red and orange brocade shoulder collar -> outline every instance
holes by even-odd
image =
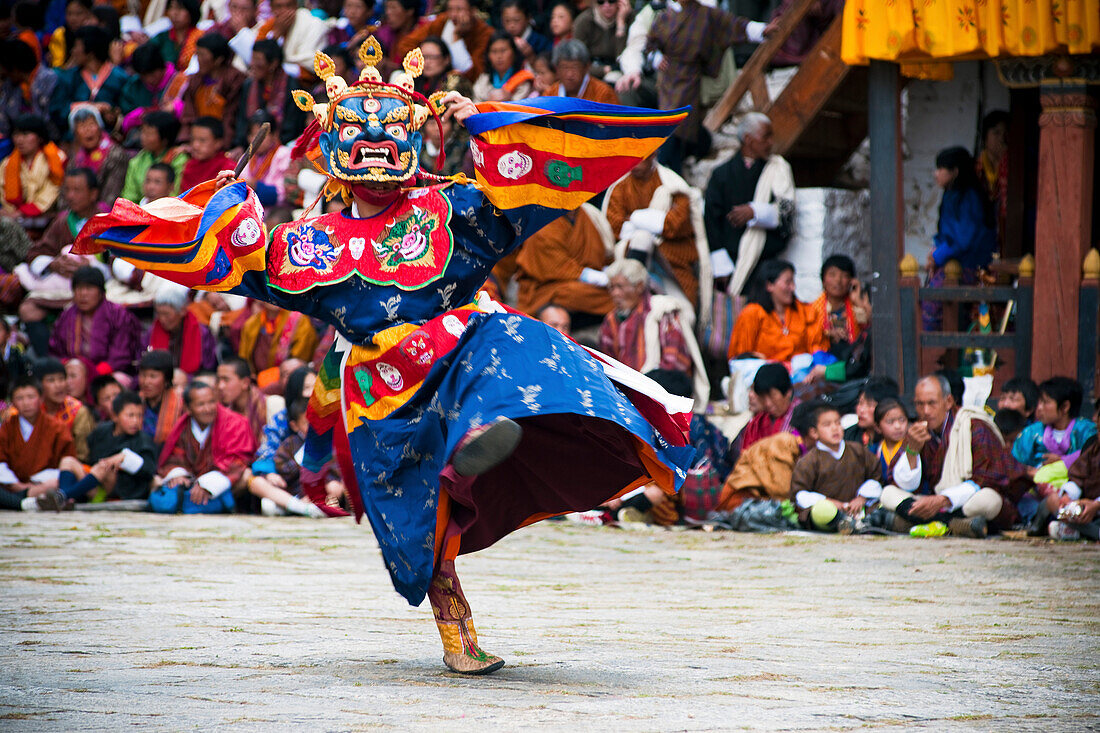
[[[334,284],[355,276],[378,286],[395,286],[404,290],[418,289],[442,277],[453,253],[453,238],[449,226],[452,213],[451,202],[441,193],[445,185],[412,189],[380,213],[370,218],[354,218],[340,212],[282,225],[275,230],[268,258],[267,273],[270,286],[288,293],[301,293],[317,286]]]

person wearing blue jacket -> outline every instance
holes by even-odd
[[[950,147],[937,154],[935,177],[937,185],[944,190],[940,206],[937,232],[933,239],[933,247],[928,256],[928,287],[940,287],[945,281],[944,266],[951,259],[957,260],[962,267],[960,284],[974,284],[978,282],[978,270],[989,265],[996,245],[996,233],[990,223],[990,217],[976,177],[974,160],[963,147]],[[923,328],[927,331],[942,329],[942,304],[930,301],[922,303]]]

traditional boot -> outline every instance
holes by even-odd
[[[463,594],[452,561],[445,561],[433,577],[428,591],[428,595],[444,648],[444,662],[449,669],[460,674],[479,675],[491,673],[504,666],[503,660],[482,650],[477,643],[477,638],[468,604]]]
[[[507,418],[501,417],[473,429],[465,435],[456,448],[452,461],[455,472],[461,476],[476,476],[486,472],[502,462],[512,454],[518,445],[522,436],[522,429],[519,424]]]

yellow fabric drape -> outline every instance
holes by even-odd
[[[847,0],[844,12],[841,56],[847,64],[864,64],[873,59],[911,63],[916,76],[938,76],[939,62],[1000,57],[1037,56],[1050,53],[1088,54],[1100,51],[1100,0]]]

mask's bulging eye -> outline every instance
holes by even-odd
[[[359,125],[351,124],[344,124],[340,128],[339,137],[341,141],[348,141],[353,139],[362,133],[362,129]]]
[[[404,125],[398,124],[391,124],[386,126],[385,131],[389,136],[399,140],[407,140],[407,130]]]

